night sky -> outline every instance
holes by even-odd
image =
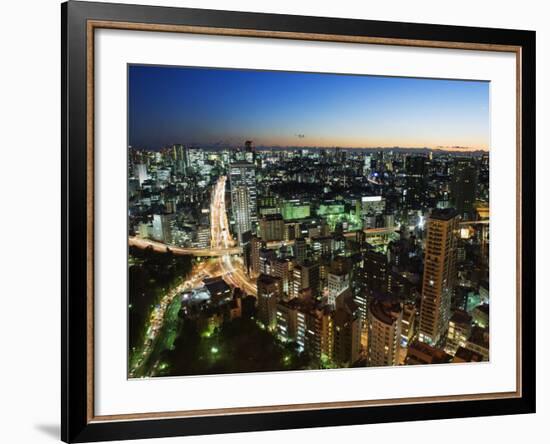
[[[137,66],[131,65],[129,69],[129,145],[136,147],[154,149],[175,143],[202,145],[242,145],[244,140],[251,139],[258,146],[425,147],[460,147],[474,149],[488,149],[490,136],[489,103],[489,82],[457,81],[369,76],[177,67]]]

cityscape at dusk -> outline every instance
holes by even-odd
[[[128,75],[128,378],[481,362],[489,360],[489,175],[490,123],[488,82],[206,68],[130,65]]]

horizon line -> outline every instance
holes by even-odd
[[[460,152],[490,152],[490,149],[486,147],[472,147],[450,146],[438,146],[434,147],[422,146],[358,146],[360,147],[331,145],[332,146],[306,145],[255,145],[255,149],[334,149],[357,150],[390,150],[394,149],[407,150],[424,150],[437,151]],[[227,148],[241,148],[245,145],[215,143],[173,143],[173,144],[161,146],[157,148],[140,147],[128,145],[129,148],[151,151],[156,151],[172,147],[175,145],[186,145],[190,148],[216,148],[220,149]]]

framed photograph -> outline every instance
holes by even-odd
[[[62,243],[62,440],[80,442],[526,413],[535,412],[535,32],[526,31],[68,1],[62,5]]]

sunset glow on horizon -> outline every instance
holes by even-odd
[[[129,145],[151,149],[155,149],[175,143],[194,145],[241,145],[245,139],[253,140],[256,146],[267,146],[369,148],[436,148],[465,151],[490,149],[489,82],[314,73],[131,65],[129,69]]]

